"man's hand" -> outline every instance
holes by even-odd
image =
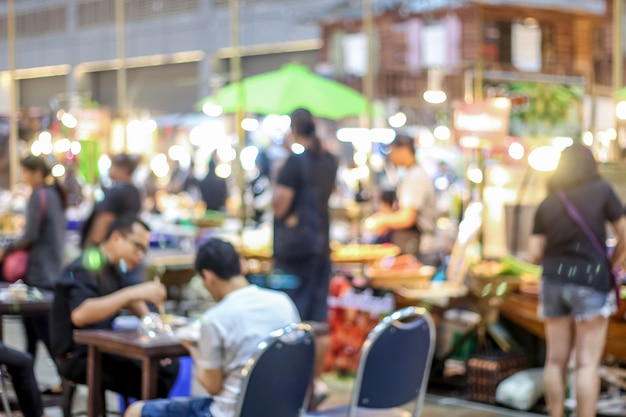
[[[380,215],[374,214],[366,219],[364,223],[365,229],[370,232],[377,235],[381,235],[387,231],[387,227],[383,224],[382,219]]]
[[[186,340],[181,340],[181,344],[189,351],[190,351],[193,349],[197,349],[198,347],[198,345],[196,341]]]
[[[161,304],[166,298],[167,294],[166,287],[160,283],[154,282],[145,282],[147,283],[138,284],[131,287],[133,294],[133,300],[141,300],[151,302],[156,305]]]
[[[181,344],[188,350],[191,357],[194,363],[197,364],[198,362],[199,354],[200,356],[198,344],[196,341],[182,340],[181,339]]]

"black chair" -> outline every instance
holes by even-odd
[[[370,417],[385,417],[408,416],[417,417],[421,415],[435,346],[435,326],[429,313],[424,308],[408,307],[393,313],[382,320],[370,333],[363,346],[355,383],[350,404],[346,406],[307,414],[307,417],[355,417],[363,415]],[[413,401],[416,402],[412,412],[399,408]]]
[[[290,417],[298,417],[302,415],[309,385],[313,375],[315,352],[315,346],[311,326],[304,324],[293,324],[272,333],[268,339],[259,344],[257,352],[248,362],[242,373],[244,377],[242,389],[238,400],[235,417],[257,417],[261,416]]]

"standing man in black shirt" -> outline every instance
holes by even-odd
[[[226,179],[219,177],[215,172],[217,165],[216,160],[217,156],[215,153],[211,158],[208,165],[208,171],[204,179],[197,184],[198,186],[203,200],[206,204],[206,209],[214,211],[225,211],[226,203],[228,196],[228,192]]]
[[[92,213],[83,230],[83,234],[81,240],[81,247],[86,247],[100,244],[104,239],[106,233],[109,227],[115,218],[123,214],[139,215],[142,205],[140,193],[133,183],[132,178],[134,172],[139,162],[139,158],[128,154],[118,154],[111,157],[111,167],[109,171],[109,175],[114,184],[111,188],[105,190],[104,199],[95,205],[93,213]]]
[[[125,215],[114,220],[98,249],[94,248],[87,249],[83,255],[66,268],[56,288],[52,314],[53,329],[52,336],[52,348],[62,376],[76,383],[86,383],[87,355],[87,347],[73,342],[73,331],[77,329],[111,329],[113,321],[122,308],[127,308],[140,318],[149,313],[146,302],[161,304],[165,298],[166,292],[164,285],[152,282],[128,286],[124,276],[127,271],[131,271],[141,264],[149,243],[149,228],[135,216]],[[111,355],[102,355],[102,378],[103,388],[136,398],[141,398],[141,362]],[[177,376],[178,370],[178,361],[159,368],[158,396],[166,397]]]

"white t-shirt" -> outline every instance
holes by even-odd
[[[268,337],[271,332],[292,323],[300,323],[300,317],[294,304],[286,294],[250,285],[229,294],[216,305],[205,312],[201,320],[199,347],[200,355],[198,366],[204,369],[222,369],[224,373],[223,390],[215,396],[210,408],[214,417],[232,417],[235,413],[235,407],[241,388],[242,379],[241,371],[256,350],[259,343]]]
[[[431,253],[434,249],[434,234],[436,230],[436,205],[434,185],[432,180],[423,168],[418,165],[413,165],[405,174],[398,184],[397,189],[397,193],[398,203],[400,208],[410,207],[417,211],[417,218],[416,225],[421,233],[420,242],[420,253]]]

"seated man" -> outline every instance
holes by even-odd
[[[146,302],[161,304],[166,296],[166,288],[159,283],[151,282],[127,286],[125,274],[140,265],[149,245],[149,227],[132,214],[117,218],[111,225],[103,243],[97,248],[87,249],[78,259],[67,266],[56,287],[52,313],[53,328],[52,337],[52,347],[61,375],[71,381],[82,384],[86,383],[87,358],[87,347],[73,342],[74,329],[111,329],[113,321],[122,308],[127,308],[140,318],[149,313]],[[135,398],[141,398],[141,362],[112,355],[102,355],[102,388]],[[178,374],[178,361],[163,361],[159,371],[158,396],[166,398]]]
[[[43,403],[34,373],[34,361],[30,354],[10,348],[0,342],[0,364],[4,364],[12,378],[13,385],[20,409],[24,417],[42,417],[44,413]]]
[[[195,377],[211,396],[139,402],[132,405],[126,413],[126,417],[187,416],[233,417],[242,381],[241,370],[257,349],[257,345],[277,329],[300,320],[296,307],[287,295],[281,292],[259,288],[249,283],[243,275],[239,256],[231,244],[213,238],[198,249],[195,266],[204,281],[204,285],[218,303],[213,307],[205,312],[201,320],[200,338],[197,344],[186,343],[195,365]]]

